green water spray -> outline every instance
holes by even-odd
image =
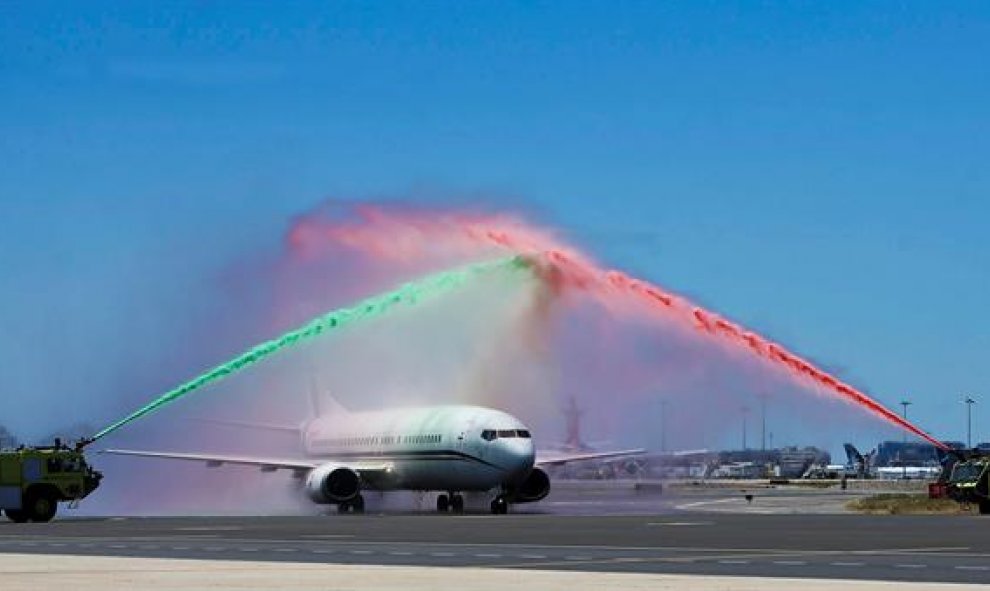
[[[450,291],[476,278],[500,272],[512,272],[529,268],[531,264],[523,257],[518,256],[510,258],[476,264],[439,273],[408,283],[393,291],[368,298],[350,307],[332,311],[276,338],[259,344],[226,363],[216,367],[171,390],[127,416],[99,431],[87,443],[100,439],[125,425],[199,389],[249,367],[282,350],[361,321],[376,318],[401,305],[412,305]]]

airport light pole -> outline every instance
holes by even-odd
[[[971,397],[966,397],[964,402],[967,406],[967,448],[972,449],[971,424],[971,417],[972,405],[977,402]]]
[[[766,443],[767,445],[766,433],[767,435],[766,426],[767,426],[766,419],[766,395],[762,395],[761,398],[761,450],[765,452],[767,448]]]
[[[904,449],[902,448],[900,453],[902,465],[902,479],[907,480],[906,464],[904,462]],[[907,420],[907,411],[908,407],[913,403],[906,400],[900,402],[903,408],[903,417],[906,422]],[[903,436],[903,442],[906,443],[907,441],[906,431]]]
[[[748,406],[741,407],[742,421],[742,448],[744,452],[747,448],[747,413],[750,411]]]
[[[666,441],[667,437],[666,433],[667,429],[666,419],[667,409],[667,401],[663,399],[660,403],[660,411],[661,433],[661,452],[666,451]]]
[[[907,421],[908,412],[907,411],[909,406],[913,404],[911,401],[904,400],[899,403],[903,407],[903,411],[902,415],[905,421]],[[907,438],[906,431],[903,436],[903,441],[906,442]]]

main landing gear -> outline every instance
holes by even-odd
[[[502,515],[507,514],[508,510],[508,503],[504,495],[498,495],[492,500],[491,505],[491,510],[492,514],[498,515]]]
[[[355,513],[364,513],[365,509],[365,501],[362,495],[358,494],[352,501],[338,504],[338,513],[346,513],[351,510]]]
[[[461,495],[452,492],[448,494],[440,494],[437,498],[437,511],[441,513],[447,512],[448,510],[454,513],[463,513],[464,509],[464,500]]]

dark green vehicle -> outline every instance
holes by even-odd
[[[13,450],[0,450],[0,508],[10,520],[19,523],[28,522],[48,522],[55,516],[59,502],[77,502],[89,495],[99,486],[103,475],[89,466],[80,450],[67,448],[58,443],[52,447],[24,447]]]
[[[990,455],[981,455],[957,462],[952,466],[950,474],[946,482],[946,495],[959,502],[972,504],[977,506],[980,514],[990,515]]]

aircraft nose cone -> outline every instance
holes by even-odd
[[[531,439],[516,439],[512,440],[504,440],[503,453],[506,460],[505,464],[512,472],[514,476],[525,475],[532,469],[535,461],[535,448]]]

